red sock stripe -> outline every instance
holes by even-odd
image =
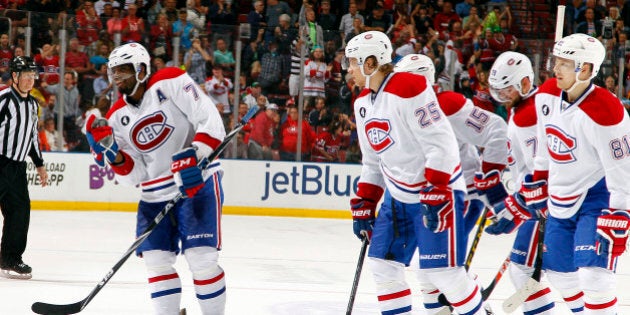
[[[527,301],[531,301],[541,297],[542,296],[546,295],[546,294],[550,293],[550,288],[546,287],[548,288],[546,288],[535,293],[529,296],[526,300]]]
[[[395,299],[402,297],[411,295],[411,293],[410,289],[407,289],[402,291],[390,294],[378,296],[378,301],[385,301]]]
[[[583,297],[584,295],[584,293],[583,292],[579,292],[579,293],[571,297],[564,298],[565,301],[568,302],[572,302],[577,300]]]
[[[173,279],[178,278],[178,274],[176,273],[171,273],[173,274],[164,275],[153,277],[152,277],[148,279],[149,283],[153,283],[161,281],[169,280]]]
[[[458,307],[464,305],[473,299],[479,290],[479,287],[477,286],[476,285],[474,290],[468,297],[461,301],[456,303],[452,303],[453,306]]]
[[[428,293],[426,294],[438,294],[440,292],[439,289],[437,289]]]
[[[204,280],[200,280],[194,279],[194,284],[197,285],[206,285],[215,283],[224,278],[224,272],[222,272],[222,273],[213,278]]]
[[[615,297],[614,299],[609,302],[601,304],[593,304],[585,303],[585,306],[587,309],[596,310],[606,309],[611,307],[615,305],[617,302],[617,298]]]

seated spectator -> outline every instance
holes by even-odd
[[[317,136],[313,148],[311,156],[313,162],[339,162],[340,158],[340,151],[342,150],[343,138],[344,137],[343,133],[344,129],[342,124],[338,121],[332,121],[327,128],[326,131],[320,132]]]
[[[327,127],[329,123],[330,123],[332,119],[332,115],[328,111],[326,107],[326,102],[324,97],[317,97],[315,100],[314,107],[310,111],[308,116],[308,120],[311,126],[316,130]]]
[[[300,133],[298,129],[298,108],[294,106],[288,108],[288,113],[286,121],[282,125],[280,129],[280,146],[279,151],[280,159],[284,161],[296,161],[296,154],[298,150],[298,138]],[[300,152],[301,156],[301,161],[309,161],[310,159],[311,149],[315,140],[315,134],[312,128],[307,121],[302,121],[301,142]]]
[[[248,108],[251,108],[255,106],[258,106],[258,99],[262,94],[262,90],[260,84],[257,82],[253,82],[250,87],[249,89],[249,93],[248,93],[244,96],[243,101],[246,105],[247,103]],[[263,108],[269,105],[268,99],[267,101],[265,97],[266,102],[263,107]]]
[[[3,73],[8,71],[9,69],[10,62],[14,57],[13,53],[13,49],[9,42],[9,36],[6,34],[1,34],[0,37],[0,72]]]
[[[248,144],[248,158],[255,160],[272,160],[272,146],[275,140],[274,131],[277,125],[277,121],[279,120],[278,107],[275,103],[271,103],[266,108],[264,113],[261,113],[255,116],[253,120],[253,125]]]
[[[584,21],[578,24],[576,28],[576,33],[582,33],[590,35],[599,39],[601,39],[602,33],[603,28],[602,23],[599,19],[595,19],[595,13],[594,9],[590,8],[586,8],[584,15]]]
[[[101,64],[99,68],[99,76],[93,80],[93,89],[96,100],[97,100],[102,96],[107,96],[111,98],[111,93],[113,89],[113,84],[109,82],[109,79],[107,71],[107,64]]]
[[[511,34],[503,34],[503,33],[500,27],[495,27],[493,30],[493,34],[491,38],[487,39],[488,44],[490,49],[494,50],[495,57],[506,51],[510,50],[514,50],[518,47],[518,42],[516,38]]]
[[[59,137],[59,133],[56,129],[55,120],[52,118],[45,119],[43,128],[40,132],[39,136],[42,148],[41,147],[42,151],[69,151],[65,140],[63,137]]]

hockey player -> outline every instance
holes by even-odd
[[[435,81],[435,66],[430,58],[421,54],[408,54],[395,64],[394,72],[410,72],[424,76],[437,93],[438,104],[450,122],[458,142],[463,174],[467,185],[466,205],[464,213],[465,230],[468,235],[475,225],[485,205],[478,194],[474,184],[475,173],[480,171],[490,174],[496,174],[497,179],[507,163],[507,125],[501,117],[476,106],[462,94],[450,91],[439,91]],[[478,148],[483,148],[483,158],[479,157]]]
[[[408,73],[394,73],[391,62],[392,48],[389,38],[383,32],[367,31],[353,38],[347,43],[345,51],[350,73],[354,76],[358,85],[366,87],[354,103],[359,142],[363,156],[363,164],[356,197],[351,200],[354,233],[360,238],[372,238],[368,254],[372,273],[376,283],[380,309],[383,314],[410,314],[412,306],[411,290],[405,279],[403,266],[408,266],[414,252],[418,248],[420,255],[420,277],[425,305],[431,305],[429,315],[441,311],[434,291],[440,290],[451,301],[459,314],[484,314],[479,287],[467,275],[463,265],[467,238],[462,224],[465,184],[462,177],[456,137],[439,105],[434,92],[423,77]],[[384,199],[376,219],[375,208],[384,193]]]
[[[537,137],[536,130],[535,96],[538,90],[534,83],[534,72],[529,58],[522,54],[514,52],[503,52],[496,60],[491,68],[489,77],[490,91],[494,99],[505,104],[510,113],[508,125],[508,135],[510,146],[510,170],[516,186],[520,190],[521,184],[530,185],[527,181],[533,172],[534,157],[540,141]],[[482,191],[493,201],[493,207],[497,221],[485,230],[491,234],[509,233],[518,230],[510,256],[511,261],[509,271],[513,285],[518,289],[524,286],[534,271],[534,263],[537,256],[543,254],[537,252],[539,219],[531,213],[537,211],[525,205],[523,197],[519,194],[508,196],[503,184],[494,180],[496,176],[485,173],[477,175],[477,183],[488,183]],[[549,287],[544,285],[524,302],[522,309],[525,314],[552,314],[555,305]],[[579,305],[581,300],[566,301],[572,306]],[[522,220],[521,215],[530,218]]]
[[[107,162],[115,173],[118,181],[124,184],[141,186],[142,190],[137,217],[137,233],[144,231],[166,204],[180,192],[186,196],[171,211],[168,218],[162,220],[152,233],[137,249],[137,254],[144,259],[147,269],[151,297],[156,314],[179,314],[182,287],[180,279],[173,266],[180,249],[187,261],[193,276],[195,292],[203,314],[223,314],[226,300],[224,272],[218,264],[218,252],[221,248],[221,210],[223,199],[221,180],[222,173],[218,161],[207,161],[206,157],[219,145],[226,135],[220,115],[215,105],[199,88],[189,75],[177,68],[166,68],[152,74],[149,53],[138,43],[128,43],[113,50],[109,57],[108,68],[111,80],[123,96],[112,107],[107,115],[108,125],[91,117],[87,125],[87,135],[96,157]],[[198,163],[207,164],[203,171],[197,167]]]
[[[566,298],[583,290],[584,314],[617,314],[617,305],[615,275],[617,260],[626,250],[630,225],[630,187],[626,181],[630,176],[630,120],[620,101],[605,89],[594,85],[591,81],[597,74],[605,57],[605,48],[596,38],[583,34],[572,34],[555,43],[553,50],[555,78],[545,82],[536,96],[537,130],[541,148],[535,158],[533,179],[544,184],[526,194],[527,202],[548,198],[549,216],[546,223],[544,265],[550,283]]]

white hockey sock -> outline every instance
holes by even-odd
[[[523,304],[522,307],[524,314],[529,315],[541,315],[552,314],[555,304],[551,296],[551,291],[544,281],[540,283],[543,284],[542,289],[529,296]],[[531,277],[534,271],[534,268],[519,264],[511,263],[509,269],[510,277],[515,287],[518,288],[522,287]]]
[[[463,267],[458,267],[454,268],[446,268],[424,269],[419,272],[426,273],[426,277],[444,294],[458,313],[461,315],[486,314],[482,306],[481,290],[467,274]]]
[[[192,273],[196,295],[203,315],[221,315],[225,313],[226,295],[225,275],[223,269],[217,264],[218,256],[216,249],[209,247],[198,247],[186,249],[185,255]]]
[[[617,309],[617,299],[615,295],[616,282],[614,272],[607,269],[595,267],[584,267],[579,269],[578,273],[580,277],[580,283],[584,293],[584,315],[614,315],[618,314]]]
[[[175,260],[175,254],[170,252],[154,250],[142,253],[147,267],[148,279],[152,302],[155,310],[155,314],[164,315],[178,314],[180,309],[181,293],[181,281],[176,271],[172,266]]]
[[[560,293],[569,309],[574,314],[580,315],[584,314],[584,302],[583,298],[584,294],[580,288],[579,279],[577,272],[564,273],[548,270],[546,272],[547,278],[554,288]]]
[[[410,314],[412,307],[412,302],[411,291],[405,279],[404,270],[404,265],[396,262],[373,258],[369,258],[371,268],[376,285],[376,291],[380,309],[383,314]]]
[[[444,308],[448,307],[443,305],[439,302],[439,297],[441,293],[438,289],[425,289],[423,285],[423,289],[421,290],[423,298],[423,305],[426,311],[426,313],[430,315],[440,313]]]

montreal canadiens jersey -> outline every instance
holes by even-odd
[[[466,191],[462,175],[457,142],[453,130],[444,113],[440,108],[435,94],[423,76],[408,73],[392,73],[386,77],[376,93],[365,88],[354,103],[358,137],[363,157],[363,164],[360,182],[365,182],[387,188],[395,199],[407,203],[419,203],[418,195],[421,188],[432,183],[428,183],[425,175],[438,173],[446,175],[446,179],[454,190]]]
[[[119,99],[107,114],[107,118],[114,131],[116,141],[122,151],[131,157],[132,161],[125,161],[124,172],[116,172],[117,180],[123,184],[132,185],[140,185],[142,190],[142,200],[149,202],[165,201],[174,198],[178,191],[170,168],[173,154],[195,143],[198,147],[215,149],[225,137],[225,129],[220,115],[214,103],[198,86],[188,74],[179,68],[165,68],[150,76],[142,101],[137,106],[127,103],[124,98]],[[203,173],[206,179],[210,173],[219,171],[220,167],[218,161],[213,161],[210,167]]]
[[[537,125],[538,139],[546,139],[546,150],[539,150],[535,159],[535,170],[549,170],[549,209],[552,215],[559,218],[568,218],[575,214],[585,199],[586,192],[604,177],[610,194],[609,207],[615,209],[630,209],[630,185],[626,182],[630,176],[630,118],[619,100],[610,92],[600,87],[591,84],[577,100],[571,103],[566,100],[566,94],[556,86],[556,78],[545,81],[536,97],[536,114],[539,120]]]
[[[508,124],[508,130],[507,134],[509,139],[508,146],[509,153],[508,162],[516,188],[519,189],[526,174],[533,174],[534,170],[534,158],[540,143],[537,136],[537,121],[535,103],[535,98],[538,88],[535,88],[527,95],[515,106],[511,108],[511,112]]]
[[[472,184],[475,172],[482,170],[478,148],[483,148],[482,158],[485,172],[495,168],[503,168],[507,163],[507,124],[500,116],[475,106],[472,101],[459,93],[448,91],[437,93],[437,98],[441,109],[446,115],[452,127],[460,148],[460,158],[466,182],[470,188]]]

